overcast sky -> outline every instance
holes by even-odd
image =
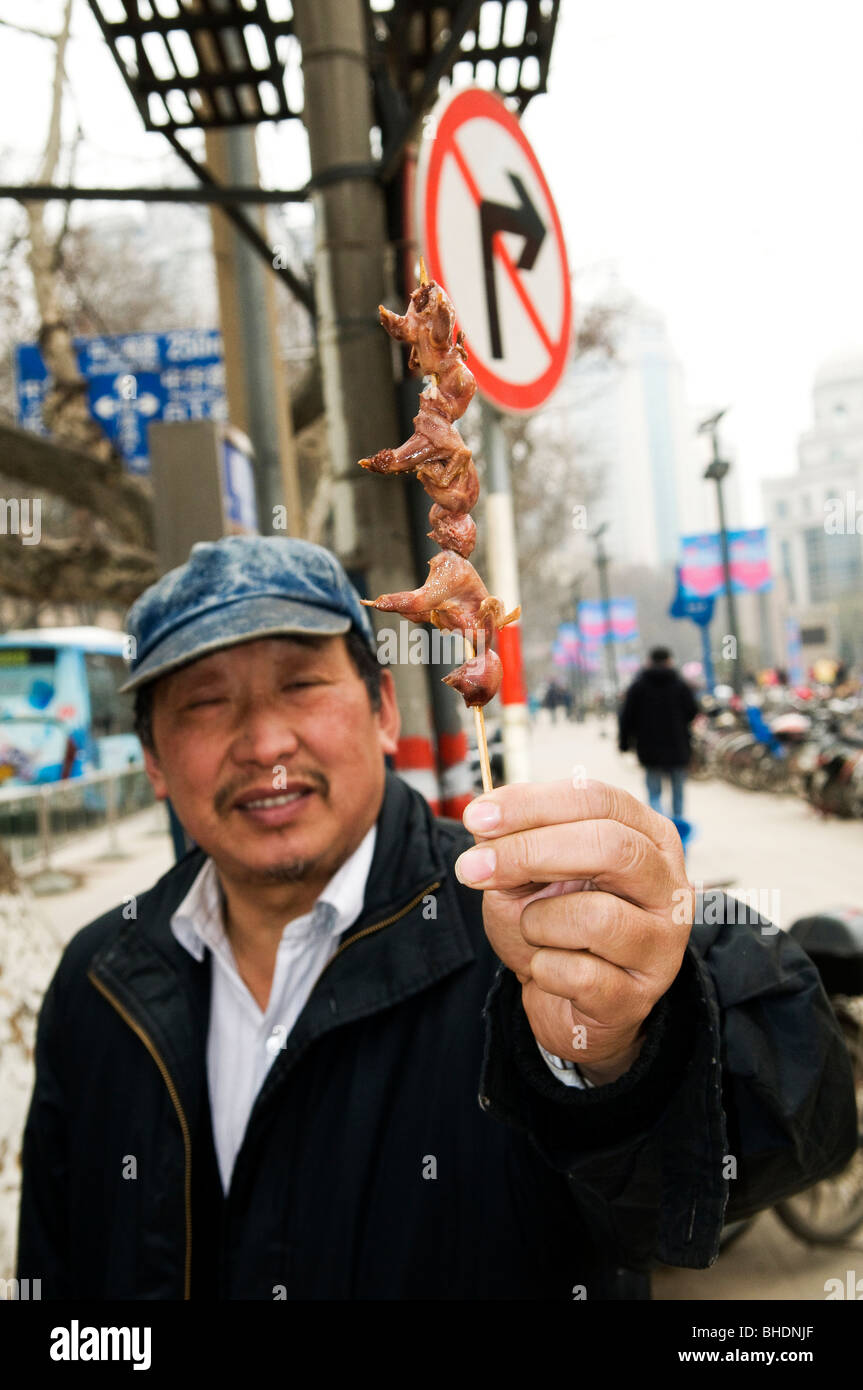
[[[562,0],[548,94],[530,104],[524,122],[559,204],[578,294],[580,272],[615,271],[622,286],[665,314],[694,406],[730,405],[726,431],[741,470],[748,522],[760,519],[759,477],[791,471],[798,433],[809,424],[812,375],[825,355],[863,343],[863,103],[859,73],[863,46],[863,6],[856,0],[617,0]],[[166,167],[162,137],[142,133],[139,117],[84,1],[78,2],[69,66],[77,110],[88,139],[88,153],[76,172],[82,183],[155,181]],[[48,114],[51,46],[0,27],[0,153],[9,178],[33,175]],[[263,133],[263,175],[271,183],[299,184],[308,173],[298,122]],[[0,0],[0,17],[55,29],[60,0]]]

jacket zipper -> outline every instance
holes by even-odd
[[[143,1043],[153,1058],[164,1080],[178,1117],[184,1142],[184,1192],[186,1241],[184,1291],[184,1300],[190,1300],[192,1223],[191,1218],[191,1139],[187,1119],[174,1083],[165,1063],[148,1034],[141,1027],[115,997],[92,973],[88,971],[88,977],[95,987],[108,1001]],[[355,942],[392,924],[407,914],[429,893],[440,887],[441,879],[427,886],[400,910],[382,921],[368,926],[340,945],[315,982],[315,987],[323,974],[340,954]]]
[[[97,990],[103,995],[143,1043],[153,1058],[164,1080],[177,1114],[181,1129],[184,1147],[184,1196],[186,1241],[185,1245],[184,1300],[190,1300],[192,1223],[191,1218],[191,1138],[188,1123],[176,1087],[165,1063],[148,1034],[141,1027],[115,997],[92,973],[88,971],[88,977]]]
[[[341,944],[320,973],[315,982],[315,987],[322,976],[340,954],[356,942],[394,923],[409,912],[427,895],[441,886],[441,881],[437,880],[422,890],[400,910],[389,917],[377,923],[369,925]]]

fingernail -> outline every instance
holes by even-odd
[[[466,809],[463,815],[463,822],[470,831],[485,831],[495,827],[501,822],[501,813],[500,808],[495,802],[479,800],[470,804]]]
[[[492,875],[496,866],[496,855],[494,851],[484,847],[469,850],[462,854],[455,864],[455,873],[460,882],[470,886],[483,881]]]

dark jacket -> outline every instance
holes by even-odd
[[[842,1167],[855,1149],[856,1121],[850,1063],[815,969],[791,939],[743,927],[696,927],[678,979],[651,1013],[642,1053],[629,1072],[612,1084],[587,1091],[565,1089],[547,1069],[529,1029],[516,978],[497,963],[481,927],[481,894],[457,884],[451,864],[470,839],[458,823],[433,819],[423,798],[390,776],[362,915],[324,972],[256,1099],[226,1200],[219,1189],[206,1096],[205,1057],[210,973],[175,941],[168,921],[203,863],[200,850],[188,855],[137,901],[137,921],[115,909],[83,930],[68,944],[39,1017],[36,1082],[24,1138],[19,1277],[41,1277],[43,1298],[570,1299],[581,1284],[590,1300],[633,1294],[616,1271],[664,1262],[701,1268],[715,1260],[723,1218],[741,1217]],[[726,1155],[737,1158],[737,1180],[727,1179]]]
[[[689,725],[698,713],[698,706],[691,688],[671,666],[648,666],[638,675],[627,691],[619,717],[619,748],[625,753],[634,743],[639,761],[645,767],[665,768],[687,766],[691,756]]]

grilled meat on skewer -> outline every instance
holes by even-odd
[[[477,653],[443,680],[461,693],[469,706],[486,704],[498,690],[502,674],[501,662],[490,647],[495,631],[518,618],[520,608],[506,614],[501,600],[491,595],[471,563],[452,550],[444,550],[429,561],[429,577],[419,589],[383,595],[373,601],[363,600],[366,605],[385,612],[397,612],[418,621],[427,621],[444,630],[460,631]]]
[[[432,282],[414,290],[406,315],[397,315],[380,305],[381,323],[395,340],[412,343],[408,365],[433,379],[420,396],[420,409],[414,420],[415,433],[397,449],[383,449],[370,458],[360,460],[360,466],[378,473],[414,472],[435,504],[430,511],[431,539],[467,559],[475,545],[475,525],[467,515],[479,496],[479,482],[471,454],[454,423],[464,413],[476,390],[475,379],[467,366],[460,336],[454,343],[454,312],[451,302],[438,285]]]
[[[462,696],[468,708],[486,705],[497,692],[502,681],[503,669],[499,656],[493,649],[487,648],[482,655],[475,656],[441,679],[459,692]]]
[[[451,301],[439,285],[431,282],[420,286],[412,293],[406,315],[394,314],[383,306],[378,306],[382,325],[394,340],[412,343],[408,367],[424,376],[434,376],[443,395],[451,402],[449,419],[453,420],[463,416],[476,390],[475,379],[466,364],[466,353],[461,342],[462,334],[454,343],[455,315]]]
[[[460,693],[469,707],[475,707],[480,747],[485,747],[481,708],[498,692],[502,678],[502,664],[491,646],[495,631],[518,618],[520,608],[506,614],[501,600],[491,595],[468,559],[476,543],[476,526],[469,513],[478,498],[479,482],[472,456],[454,422],[465,412],[477,388],[467,364],[461,333],[454,340],[455,316],[451,302],[441,286],[427,281],[422,267],[423,284],[412,293],[406,314],[398,316],[380,305],[380,322],[394,340],[411,344],[409,366],[427,378],[412,436],[397,449],[384,449],[359,464],[376,473],[415,473],[434,503],[429,512],[430,536],[443,550],[430,561],[428,579],[419,589],[388,594],[362,602],[383,612],[397,612],[445,630],[461,631],[468,647],[468,660],[443,679]],[[492,783],[486,763],[483,776],[486,788]]]

